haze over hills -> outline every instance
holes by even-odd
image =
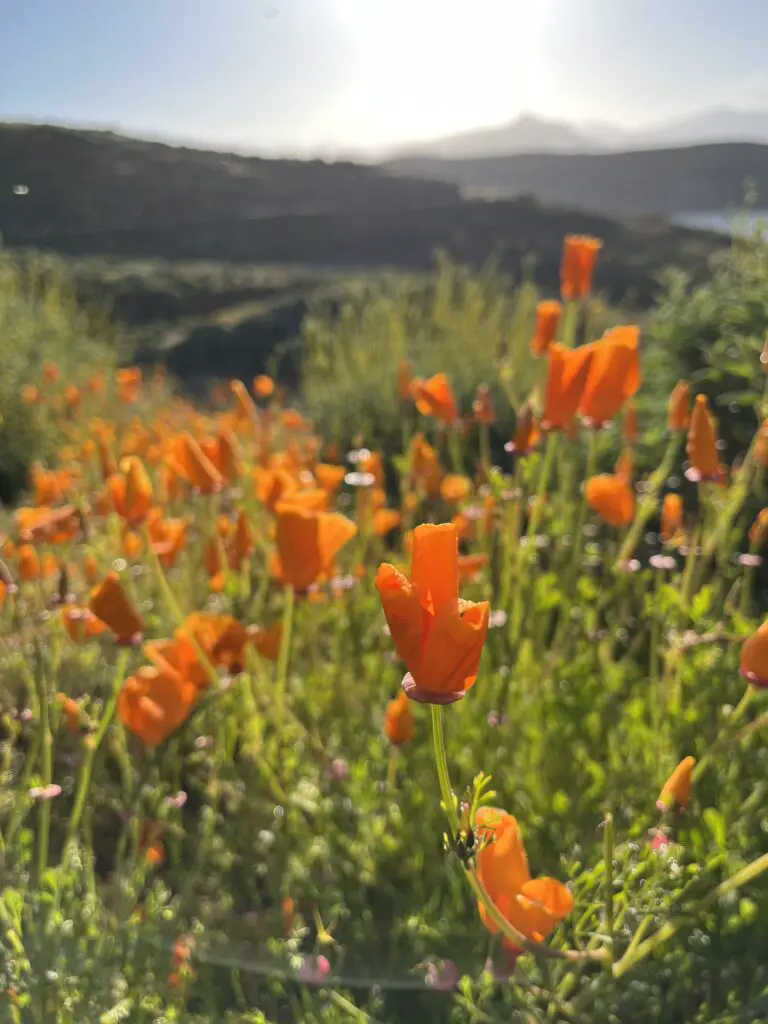
[[[722,108],[702,111],[658,125],[630,130],[607,123],[570,124],[566,121],[550,119],[526,114],[506,124],[480,128],[425,142],[396,148],[390,154],[390,160],[426,156],[437,159],[467,159],[510,155],[518,153],[590,153],[604,151],[621,151],[713,143],[738,142],[768,143],[768,110],[741,110],[733,108]]]

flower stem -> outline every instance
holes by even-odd
[[[606,932],[610,940],[609,951],[613,959],[614,916],[613,893],[613,856],[615,836],[613,815],[608,813],[604,823],[603,849],[604,859],[604,887],[605,921]]]
[[[284,591],[284,601],[281,642],[277,667],[275,693],[280,716],[282,717],[289,666],[291,637],[295,599],[295,592],[292,586],[288,585]]]

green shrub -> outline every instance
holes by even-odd
[[[0,375],[0,501],[11,502],[24,487],[30,465],[35,461],[51,458],[60,439],[50,415],[42,415],[39,407],[24,402],[20,393],[25,384],[39,384],[42,364],[50,360],[60,367],[62,380],[75,384],[83,382],[91,368],[106,369],[114,363],[114,354],[104,342],[105,332],[104,326],[78,307],[70,291],[65,277],[40,272],[33,261],[22,264],[6,256],[0,256],[0,350],[2,354],[2,371]]]

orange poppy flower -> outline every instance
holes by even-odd
[[[755,548],[762,548],[768,538],[768,508],[764,508],[758,514],[749,532],[749,538],[751,546]]]
[[[71,735],[76,736],[80,735],[83,731],[84,721],[81,708],[78,702],[63,693],[60,692],[56,694],[56,701],[61,708],[63,721],[66,729]]]
[[[244,662],[244,649],[249,640],[246,628],[232,616],[212,613],[193,613],[185,617],[183,625],[175,634],[175,641],[183,646],[191,635],[214,667],[222,667],[234,673],[242,670]],[[188,644],[186,651],[185,664],[189,665],[198,659],[194,644]],[[205,683],[209,681],[206,676]]]
[[[384,732],[392,746],[399,746],[411,741],[415,732],[414,720],[409,698],[402,689],[396,697],[388,703],[385,714],[384,723]]]
[[[306,428],[305,421],[301,414],[295,409],[284,409],[281,415],[280,421],[284,429],[288,431],[300,431]]]
[[[119,370],[116,374],[117,391],[119,401],[124,404],[134,404],[140,399],[142,380],[142,374],[140,369],[136,367],[131,367]]]
[[[592,346],[593,352],[588,378],[577,411],[593,425],[598,427],[614,419],[626,401],[637,393],[641,383],[641,375],[638,350],[639,338],[639,328],[632,326],[614,328],[605,334],[603,338]]]
[[[436,467],[439,467],[439,459],[436,451],[425,439],[422,434],[418,433],[412,437],[409,448],[409,463],[411,478],[415,481],[426,481],[434,472]]]
[[[572,892],[559,881],[548,877],[532,878],[517,820],[506,812],[495,808],[482,807],[477,812],[475,819],[475,833],[482,843],[476,858],[478,878],[496,908],[517,933],[529,940],[542,942],[573,909],[574,903]],[[481,920],[491,934],[496,934],[499,929],[483,902],[479,900],[478,909]],[[503,945],[515,952],[519,952],[515,943],[505,937]]]
[[[530,344],[531,353],[537,357],[544,355],[554,340],[562,309],[561,303],[556,300],[546,300],[538,303],[536,307],[536,317],[535,332]]]
[[[224,480],[219,471],[205,455],[197,442],[188,432],[174,439],[168,457],[168,463],[177,474],[186,480],[201,493],[206,494],[214,493],[223,487]]]
[[[707,397],[697,394],[689,428],[686,450],[692,468],[701,480],[722,481],[724,474],[720,462],[715,425],[709,412]]]
[[[317,463],[314,468],[314,475],[318,487],[326,491],[330,494],[334,494],[339,488],[343,482],[346,474],[346,470],[344,466],[340,466],[323,463]]]
[[[765,420],[759,429],[755,438],[753,451],[755,462],[764,469],[768,469],[768,420]]]
[[[230,390],[235,400],[235,415],[240,422],[255,425],[258,421],[258,411],[244,383],[239,380],[232,380],[230,383]]]
[[[47,360],[42,365],[42,374],[43,380],[47,383],[54,383],[58,381],[60,376],[60,371],[58,366],[56,363]]]
[[[138,559],[142,553],[144,547],[141,535],[130,529],[125,529],[122,539],[123,543],[123,553],[128,561],[133,561]]]
[[[71,410],[76,409],[81,404],[82,398],[80,390],[74,385],[68,385],[65,389],[63,396],[66,407]]]
[[[768,688],[768,620],[765,621],[753,635],[746,640],[742,647],[740,661],[740,674],[753,685],[762,688]]]
[[[490,390],[487,385],[482,384],[478,387],[473,404],[473,415],[475,423],[489,426],[494,424],[496,419],[493,404],[491,399]]]
[[[542,428],[548,431],[569,428],[572,424],[587,384],[594,352],[594,346],[587,345],[577,349],[568,349],[557,343],[553,343],[548,350],[548,369],[544,413],[542,419]]]
[[[302,593],[323,574],[330,574],[338,551],[357,534],[357,525],[339,513],[310,510],[291,501],[279,503],[275,510],[277,518],[276,539],[278,561],[277,572],[283,582]]]
[[[81,530],[81,521],[73,505],[66,505],[56,509],[24,507],[17,509],[14,515],[19,537],[23,541],[31,543],[46,542],[54,544],[65,543],[75,537]]]
[[[123,684],[119,695],[118,708],[120,718],[124,726],[140,738],[144,744],[151,747],[158,746],[183,724],[192,709],[198,693],[197,687],[191,682],[170,674],[164,674],[154,667],[144,666]]]
[[[697,760],[691,756],[687,756],[679,763],[665,783],[658,797],[657,806],[660,811],[665,812],[669,810],[676,804],[685,809],[689,803],[692,784],[692,772]]]
[[[29,405],[35,405],[40,404],[44,401],[44,397],[38,388],[33,385],[26,385],[21,389],[20,396],[23,403]]]
[[[261,656],[273,661],[278,661],[282,640],[282,623],[278,622],[267,629],[255,626],[249,627],[247,631],[250,641]]]
[[[274,469],[257,466],[253,469],[252,474],[255,494],[260,503],[264,505],[268,511],[274,513],[276,505],[281,501],[290,499],[298,489],[297,479],[291,473],[284,469]]]
[[[444,501],[450,504],[456,504],[466,499],[472,493],[472,482],[467,477],[457,474],[447,474],[442,480],[440,491],[442,497]]]
[[[253,394],[260,398],[268,398],[274,393],[275,387],[274,380],[269,376],[265,374],[261,374],[254,378],[252,384]]]
[[[397,373],[397,385],[398,395],[401,401],[408,402],[412,396],[411,388],[412,382],[412,377],[411,366],[408,360],[402,359],[398,362]]]
[[[160,509],[153,509],[147,519],[147,526],[153,552],[165,568],[170,568],[174,566],[179,555],[185,546],[188,527],[188,520],[181,518],[164,518]]]
[[[31,544],[22,544],[18,550],[18,576],[21,582],[30,582],[40,579],[41,575],[41,567],[39,558],[36,550]]]
[[[143,462],[137,456],[128,456],[122,460],[120,472],[107,479],[107,489],[112,501],[115,512],[130,526],[137,526],[144,522],[151,507],[153,496],[152,484]]]
[[[214,445],[210,454],[206,453],[226,483],[230,483],[240,475],[240,460],[237,441],[232,431],[223,427],[214,441]]]
[[[475,553],[477,554],[460,555],[458,559],[459,582],[468,582],[473,580],[479,576],[488,563],[488,556],[483,553]]]
[[[358,463],[359,472],[366,473],[373,475],[375,485],[379,487],[383,486],[385,479],[384,465],[382,455],[378,452],[372,452]]]
[[[668,426],[671,431],[687,430],[690,423],[690,388],[687,381],[682,380],[677,383],[670,396],[668,404]]]
[[[96,372],[89,377],[86,383],[86,389],[90,395],[98,395],[104,392],[106,383],[104,374],[100,372]]]
[[[376,536],[383,537],[390,533],[400,525],[401,520],[401,516],[399,512],[395,510],[387,508],[381,508],[373,511],[372,522],[372,529]]]
[[[413,382],[413,394],[418,411],[423,415],[432,417],[439,423],[446,426],[454,425],[457,419],[457,405],[448,378],[444,373],[438,373],[426,380]]]
[[[617,461],[615,468],[615,475],[624,480],[627,484],[631,484],[634,473],[634,456],[631,448],[625,448]]]
[[[604,244],[601,240],[587,236],[568,235],[564,240],[561,268],[561,291],[563,299],[567,300],[587,298],[591,294],[594,269],[598,254]]]
[[[145,629],[143,621],[130,602],[116,572],[110,572],[99,586],[92,592],[88,605],[89,610],[99,619],[106,624],[119,641],[128,642]]]
[[[64,604],[60,610],[60,618],[67,633],[75,643],[82,643],[105,632],[108,628],[106,624],[99,619],[86,607],[82,607],[72,604]]]
[[[505,445],[505,450],[519,457],[526,456],[536,448],[540,442],[541,436],[535,416],[529,403],[525,403],[517,415],[516,428],[513,439]]]
[[[684,510],[682,497],[678,494],[668,493],[664,498],[662,505],[660,537],[666,543],[671,542],[683,527],[683,514]]]
[[[463,697],[476,680],[480,658],[487,633],[490,609],[487,602],[476,603],[459,600],[459,567],[457,530],[452,524],[418,526],[414,531],[410,581],[393,566],[384,562],[379,567],[375,583],[398,655],[405,663],[409,673],[402,684],[410,698],[429,703],[450,703]]]
[[[627,526],[633,521],[635,512],[635,498],[634,491],[622,476],[608,474],[603,474],[590,478],[586,484],[586,499],[589,507],[599,515],[606,523],[617,528]]]
[[[83,562],[83,573],[87,582],[91,584],[95,584],[99,577],[100,573],[98,562],[95,556],[90,552],[85,555]]]

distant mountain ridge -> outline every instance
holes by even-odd
[[[389,156],[390,160],[424,157],[439,159],[464,159],[503,156],[521,153],[575,153],[614,152],[710,143],[743,142],[768,144],[768,110],[745,110],[723,107],[698,112],[654,126],[630,130],[607,123],[583,124],[551,119],[525,114],[506,124],[479,128],[441,138],[394,148]]]

